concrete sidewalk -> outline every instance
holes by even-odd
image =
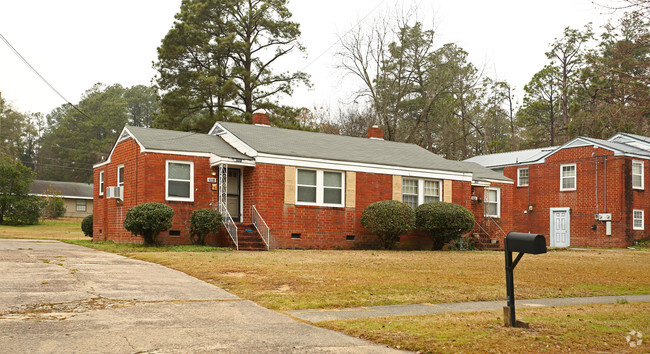
[[[263,308],[250,301],[242,299],[215,286],[163,266],[56,241],[0,239],[0,351],[5,353],[160,353],[214,352],[295,353],[391,353],[395,350],[336,332],[302,323],[286,315]]]
[[[485,301],[481,302],[471,302],[403,305],[393,305],[366,307],[360,307],[340,309],[321,309],[286,311],[290,315],[303,320],[314,322],[333,320],[396,316],[420,315],[450,313],[469,312],[500,310],[506,305],[506,301]],[[616,303],[617,301],[640,302],[650,302],[650,294],[644,295],[632,295],[564,298],[555,298],[516,300],[516,308],[534,308],[573,305],[600,304]]]

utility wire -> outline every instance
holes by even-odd
[[[24,63],[26,65],[48,86],[61,98],[66,102],[71,105],[74,109],[87,118],[92,119],[88,115],[81,110],[75,105],[73,104],[65,97],[52,85],[23,57],[13,46],[0,32],[0,37],[7,45]]]
[[[382,0],[369,12],[353,26],[342,36],[339,37],[337,41],[332,44],[315,58],[299,71],[303,71],[310,66],[328,52],[335,46],[341,42],[343,38],[349,34],[353,30],[357,27],[378,8],[387,0]]]

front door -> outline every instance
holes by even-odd
[[[568,208],[551,208],[551,224],[550,230],[551,236],[550,247],[570,247],[570,214]]]
[[[230,169],[229,167],[227,174],[227,203],[226,203],[228,211],[235,222],[241,222],[240,216],[241,194],[241,170],[237,169]]]

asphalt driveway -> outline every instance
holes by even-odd
[[[153,353],[186,352],[342,352],[364,353],[393,352],[393,350],[338,333],[299,322],[287,316],[264,308],[183,273],[158,265],[56,241],[0,239],[0,351],[7,353],[30,352],[99,352],[124,353],[147,352]]]

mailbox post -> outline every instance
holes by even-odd
[[[513,271],[517,264],[525,253],[536,254],[541,254],[547,252],[545,236],[539,234],[535,234],[515,232],[510,232],[505,239],[505,265],[506,275],[507,297],[507,307],[504,308],[504,313],[506,326],[518,327],[518,322],[516,321]],[[513,262],[512,252],[519,252]]]

